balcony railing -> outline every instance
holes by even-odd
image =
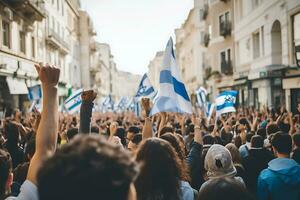
[[[48,30],[47,39],[46,37],[48,44],[50,44],[61,51],[63,54],[67,54],[69,51],[69,44],[60,36],[52,29],[49,28]]]
[[[229,35],[231,35],[232,25],[231,27],[231,22],[227,20],[223,22],[221,22],[220,27],[220,36],[221,34],[224,38],[225,37]]]
[[[232,61],[230,60],[228,61],[224,60],[222,61],[221,62],[221,73],[225,74],[226,75],[232,75],[233,71],[232,65]]]
[[[26,18],[28,18],[28,21],[41,21],[45,18],[47,13],[46,12],[44,0],[5,0],[5,2],[12,6],[18,13],[19,14],[23,15]]]

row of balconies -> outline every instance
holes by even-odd
[[[205,20],[207,16],[209,11],[209,7],[207,3],[204,3],[201,9],[200,10],[200,16],[201,20]],[[222,2],[226,3],[230,0],[219,0]]]
[[[47,34],[46,40],[48,44],[53,46],[55,48],[60,50],[62,52],[60,53],[67,54],[69,51],[69,44],[58,34],[52,29],[49,28]]]
[[[46,12],[44,0],[4,0],[6,3],[13,7],[13,8],[17,13],[22,15],[27,19],[29,19],[26,21],[33,21],[31,22],[38,21],[42,21],[44,17],[45,18],[47,14]]]

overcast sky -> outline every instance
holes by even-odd
[[[169,37],[172,36],[175,43],[174,29],[181,26],[193,5],[193,0],[81,0],[82,6],[83,9],[88,11],[93,20],[95,28],[97,32],[97,41],[104,42],[110,44],[116,62],[119,69],[135,73],[142,74],[146,72],[150,60],[154,57],[156,52],[164,49]]]

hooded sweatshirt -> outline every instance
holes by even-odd
[[[259,200],[300,200],[300,165],[292,159],[286,158],[276,158],[268,163],[268,168],[262,171],[258,179],[257,192],[257,196]]]

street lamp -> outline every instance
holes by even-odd
[[[295,47],[295,53],[296,63],[299,68],[300,68],[300,45],[296,46]]]

